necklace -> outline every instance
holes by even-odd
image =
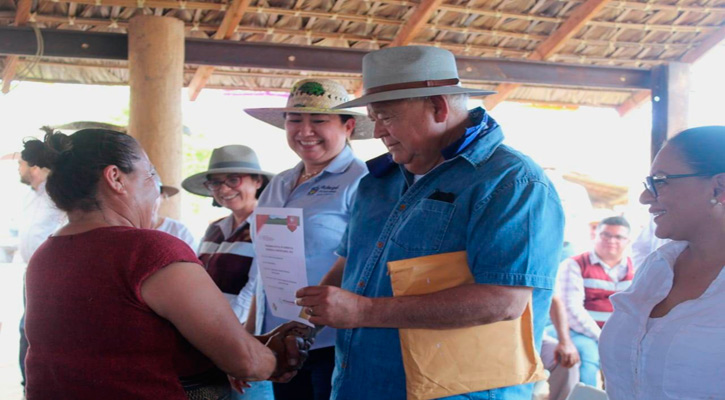
[[[300,181],[305,181],[317,175],[322,171],[320,169],[319,171],[313,172],[305,172],[300,174]]]

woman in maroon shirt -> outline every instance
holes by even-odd
[[[287,326],[256,338],[248,334],[238,321],[227,302],[188,246],[170,235],[150,229],[153,205],[159,194],[155,169],[137,142],[125,134],[107,130],[85,129],[68,136],[49,132],[44,141],[32,140],[25,143],[25,150],[37,159],[36,165],[51,168],[46,190],[58,207],[67,212],[69,222],[46,241],[30,260],[27,273],[27,307],[26,330],[30,346],[26,360],[27,379],[26,394],[28,399],[182,399],[189,398],[222,399],[230,395],[225,373],[238,380],[289,379],[301,360],[297,348],[299,339],[289,334],[295,326]]]

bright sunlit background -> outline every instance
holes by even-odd
[[[588,175],[598,181],[630,187],[630,204],[615,212],[624,213],[637,227],[647,219],[646,211],[635,202],[641,190],[641,179],[648,174],[651,108],[647,103],[622,118],[612,109],[582,107],[576,110],[560,110],[513,103],[502,103],[491,114],[503,127],[507,143],[529,155],[541,165],[563,172],[573,171]],[[228,144],[245,144],[255,149],[264,168],[275,173],[291,167],[299,161],[287,146],[283,132],[247,116],[242,109],[252,107],[279,107],[285,104],[286,94],[211,90],[206,88],[195,102],[183,101],[183,121],[189,132],[184,138],[184,177],[203,170],[213,148]],[[23,138],[40,135],[38,128],[44,125],[57,125],[75,121],[96,121],[124,125],[128,122],[129,87],[114,87],[18,82],[9,94],[0,95],[0,155],[21,151]],[[15,264],[0,264],[0,398],[20,398],[19,373],[17,366],[18,321],[20,316],[22,274],[24,267],[15,256]],[[720,45],[691,68],[691,93],[688,126],[725,125],[722,96],[725,91],[725,79],[721,73],[725,64],[725,45]],[[22,200],[29,188],[19,183],[16,161],[0,161],[0,186],[4,194],[0,198],[0,244],[11,242],[15,219],[21,209]],[[226,214],[224,210],[212,208],[210,200],[182,192],[182,219],[199,239],[210,221]],[[386,151],[383,145],[376,140],[353,142],[354,151],[361,159],[369,159]],[[471,106],[478,106],[481,101],[472,101]]]

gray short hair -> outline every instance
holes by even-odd
[[[469,95],[465,93],[460,94],[452,94],[442,95],[453,109],[467,111],[468,109],[468,105]],[[430,99],[431,96],[422,96],[424,97],[407,98],[402,100],[407,101],[422,101]]]
[[[461,94],[457,94],[445,95],[448,101],[452,108],[460,110],[467,111],[468,109],[468,105],[469,95],[465,93]]]

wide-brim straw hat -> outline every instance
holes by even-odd
[[[1,160],[9,160],[16,161],[21,159],[20,154],[20,152],[11,152],[13,153],[8,153],[1,156],[0,159]]]
[[[285,130],[285,113],[294,113],[325,114],[349,115],[354,116],[356,123],[355,128],[351,136],[351,140],[367,139],[372,138],[374,126],[366,114],[349,110],[334,109],[335,107],[348,101],[350,96],[342,85],[334,80],[324,79],[304,79],[295,83],[292,88],[285,108],[253,108],[243,110],[250,116],[279,128]]]
[[[213,194],[204,185],[208,175],[215,174],[229,174],[233,173],[246,174],[255,174],[264,175],[271,179],[275,174],[261,169],[256,153],[249,147],[242,145],[227,145],[213,150],[207,170],[190,176],[183,181],[181,185],[185,190],[195,194],[212,198]]]
[[[369,53],[363,57],[363,96],[357,99],[339,105],[335,108],[346,108],[363,106],[371,103],[437,95],[444,95],[467,94],[473,96],[481,96],[497,93],[493,91],[461,87],[458,72],[454,55],[449,51],[444,49],[426,46],[402,46],[382,49]]]

